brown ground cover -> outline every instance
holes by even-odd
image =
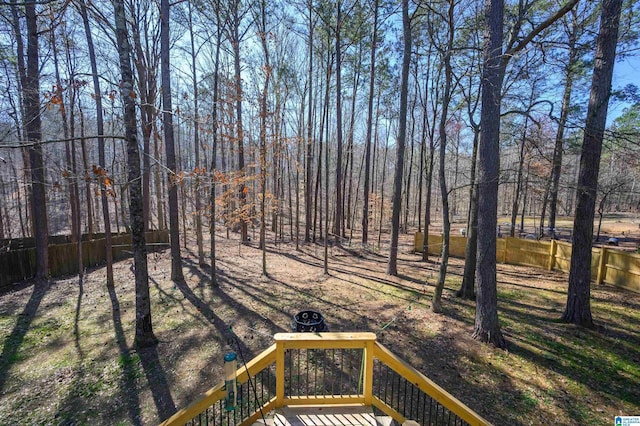
[[[256,245],[241,247],[233,234],[232,239],[218,238],[219,288],[210,287],[208,269],[198,267],[193,240],[183,249],[185,282],[176,284],[169,280],[169,251],[150,254],[149,263],[154,329],[160,341],[158,347],[138,352],[131,348],[135,320],[132,263],[129,259],[115,265],[116,287],[111,293],[106,287],[103,267],[90,271],[81,285],[76,277],[55,280],[40,290],[27,282],[0,296],[0,424],[154,424],[193,401],[222,378],[222,356],[229,348],[230,326],[239,339],[241,348],[247,360],[271,345],[273,333],[289,331],[292,314],[307,308],[323,312],[331,331],[373,331],[384,344],[494,424],[558,424],[562,425],[611,424],[615,415],[640,414],[640,295],[608,286],[593,287],[592,297],[597,330],[586,330],[558,322],[564,306],[567,276],[561,273],[506,265],[498,265],[500,319],[510,347],[505,352],[473,341],[474,303],[457,299],[452,294],[460,284],[463,262],[452,258],[443,302],[444,314],[432,314],[429,305],[440,259],[432,256],[426,264],[411,252],[412,236],[403,236],[398,278],[385,275],[386,249],[380,253],[330,248],[329,277],[322,274],[322,246],[307,244],[296,250],[293,243],[268,244],[268,277],[261,277],[260,252]]]

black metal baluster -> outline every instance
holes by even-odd
[[[336,368],[336,372],[338,375],[338,391],[340,396],[344,395],[343,394],[342,387],[343,369],[342,371],[344,359],[344,350],[340,350],[339,355],[340,362],[339,360],[340,367]]]
[[[374,378],[379,377],[378,372],[378,363],[374,361],[373,370],[373,374],[374,380],[372,384],[372,394],[375,396],[379,396],[377,387],[378,385],[378,381]]]
[[[383,399],[388,405],[389,401],[387,399],[387,394],[389,379],[388,381],[389,367],[385,365],[385,380],[384,395],[384,399]]]
[[[328,360],[328,350],[324,350],[323,353],[323,363],[322,361],[323,368],[323,372],[321,380],[322,382],[322,387],[317,384],[316,385],[316,395],[320,392],[324,393],[325,385],[327,374],[326,372]]]
[[[234,412],[234,422],[237,423],[236,414],[237,416],[237,411],[239,411],[241,420],[244,416],[244,404],[243,391],[244,385],[240,385],[237,389],[238,397],[236,409]]]
[[[400,395],[402,395],[403,403],[403,415],[406,419],[407,415],[406,409],[407,403],[407,385],[408,381],[407,380],[403,378],[402,380],[404,384],[404,388],[402,392],[401,393],[399,392]]]
[[[314,384],[313,382],[314,395],[316,395],[318,376],[318,359],[317,350],[313,349],[314,369]]]
[[[409,405],[409,414],[411,419],[414,419],[413,412],[414,392],[414,386],[411,382],[410,386],[410,390],[411,390],[410,394]]]
[[[300,350],[296,350],[295,353],[295,365],[296,363],[295,369],[294,380],[298,381],[296,387],[295,385],[296,392],[296,396],[300,396]]]
[[[309,357],[309,351],[312,349],[308,349],[306,350],[307,358],[307,376],[306,391],[307,397],[309,394],[309,368],[311,367],[311,363]]]
[[[417,406],[416,413],[416,421],[420,419],[422,420],[422,424],[424,425],[424,408],[425,400],[423,392],[419,390],[417,396],[417,403],[416,408]],[[420,412],[420,401],[421,397],[423,401],[422,406],[422,412]]]
[[[260,373],[260,399],[258,402],[260,406],[262,406],[264,401],[264,374],[266,370],[262,370]],[[256,377],[256,387],[258,386],[257,375]]]
[[[399,412],[400,406],[400,392],[401,380],[401,376],[398,374],[394,372],[394,374],[397,379],[397,385],[395,393],[396,399],[396,404],[395,406]]]
[[[292,372],[293,368],[292,355],[292,350],[288,350],[287,352],[289,360],[289,369],[288,367],[289,375],[289,387],[287,392],[286,390],[284,395],[289,396],[293,395],[293,391],[290,389],[293,387],[292,380]]]
[[[346,378],[349,380],[348,385],[347,394],[351,394],[355,395],[359,394],[359,387],[358,383],[353,380],[356,376],[359,379],[360,376],[359,371],[357,371],[354,365],[354,361],[358,359],[358,350],[352,350],[347,357],[348,367]]]

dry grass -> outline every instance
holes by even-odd
[[[169,252],[150,255],[151,294],[155,333],[161,342],[156,348],[139,352],[131,348],[135,315],[131,260],[115,264],[116,288],[111,294],[105,287],[104,269],[91,270],[80,286],[77,278],[56,280],[40,288],[27,283],[0,297],[0,424],[154,424],[192,401],[222,378],[222,356],[229,348],[230,326],[237,335],[247,360],[269,346],[274,332],[287,331],[293,313],[309,308],[323,312],[332,331],[360,330],[377,332],[379,340],[495,424],[607,424],[618,414],[640,413],[640,295],[610,287],[593,288],[592,309],[599,328],[589,331],[558,322],[565,301],[566,275],[534,269],[499,265],[499,306],[502,325],[510,346],[505,352],[471,340],[474,316],[473,303],[453,298],[453,290],[459,286],[462,262],[453,258],[443,302],[445,314],[435,315],[428,309],[439,259],[424,263],[408,252],[412,238],[405,236],[398,277],[385,276],[386,257],[370,253],[360,258],[339,249],[331,252],[329,277],[322,275],[322,247],[304,244],[298,252],[290,243],[268,248],[269,279],[260,276],[260,254],[256,247],[239,247],[236,240],[219,240],[219,288],[210,287],[207,271],[198,267],[192,252],[183,252],[186,282],[175,284],[169,280]]]

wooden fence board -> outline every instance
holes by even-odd
[[[450,236],[450,252],[451,256],[458,257],[464,257],[466,248],[466,241],[467,241],[466,237],[458,236]]]
[[[601,249],[599,248],[593,248],[592,250],[591,271],[591,278],[592,280],[596,280],[598,275],[598,271],[601,254]]]
[[[507,237],[497,239],[497,262],[502,263],[538,267],[546,269],[551,265],[553,270],[569,272],[570,268],[572,244],[556,240],[553,253],[551,249],[551,242],[531,240]],[[618,286],[636,292],[640,292],[640,254],[629,253],[605,247],[605,257],[601,263],[603,248],[594,247],[592,251],[591,274],[592,280]],[[452,236],[450,240],[451,248],[451,256],[464,258],[465,254],[466,237]],[[442,241],[441,235],[429,234],[429,254],[439,254]],[[422,245],[423,237],[422,233],[416,233],[414,240],[416,252],[422,252]]]
[[[0,254],[0,290],[16,282],[30,279],[34,276],[36,268],[35,253],[34,247],[26,249],[12,250]],[[49,255],[50,273],[52,277],[74,274],[78,272],[77,243],[66,243],[49,245]],[[105,239],[82,241],[83,267],[89,267],[104,264],[106,258]],[[114,235],[111,242],[115,246],[112,250],[114,261],[123,259],[131,256],[131,234],[124,235]],[[148,243],[167,243],[169,239],[168,231],[151,231],[146,233]]]
[[[607,261],[607,266],[611,266],[619,269],[624,270],[631,274],[636,275],[640,275],[640,255],[636,254],[629,253],[616,251],[612,250],[608,250],[609,254]]]
[[[518,238],[506,237],[506,243],[508,250],[504,258],[506,263],[517,265],[524,265],[545,268],[547,268],[549,261],[550,243],[520,239]]]

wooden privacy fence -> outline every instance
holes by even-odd
[[[4,288],[15,282],[31,279],[34,275],[36,269],[35,248],[27,248],[29,249],[11,250],[0,254],[0,289]],[[55,277],[78,272],[77,243],[68,243],[66,244],[55,244],[49,246],[49,255],[50,275]],[[105,245],[105,238],[82,241],[83,266],[93,266],[104,264],[106,258]],[[131,256],[131,234],[112,235],[112,251],[114,260],[120,260]],[[148,244],[166,243],[170,240],[168,230],[159,231],[151,231],[146,233],[146,240]]]
[[[555,240],[547,241],[528,240],[518,238],[509,237],[497,239],[497,262],[507,264],[538,267],[550,270],[569,272],[572,246],[570,243]],[[593,247],[592,252],[591,277],[598,284],[605,283],[615,285],[636,292],[640,292],[640,255],[606,247]],[[466,237],[458,236],[450,236],[450,256],[465,258]],[[441,254],[442,236],[435,234],[428,234],[428,253],[435,255]],[[424,233],[416,232],[414,239],[414,248],[416,252],[423,252]]]

